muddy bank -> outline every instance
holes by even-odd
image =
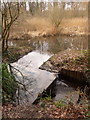
[[[87,31],[84,30],[84,28],[81,28],[77,26],[78,27],[74,26],[72,27],[63,27],[57,28],[53,28],[53,33],[52,31],[50,32],[37,30],[35,31],[31,31],[27,32],[27,36],[31,38],[40,37],[47,37],[59,35],[73,36],[84,36],[88,35]]]
[[[78,27],[72,28],[71,27],[69,28],[65,27],[67,28],[60,28],[60,31],[56,30],[53,32],[47,33],[49,32],[43,31],[37,31],[39,30],[35,31],[31,31],[24,33],[21,34],[17,36],[11,36],[10,39],[18,40],[22,40],[27,39],[27,40],[35,38],[46,38],[60,35],[64,36],[62,35],[67,36],[72,36],[70,37],[79,36],[86,36],[89,34],[86,32],[82,31],[82,32],[78,30]]]
[[[77,80],[81,82],[84,82],[88,80],[89,84],[90,82],[90,78],[89,80],[90,73],[87,58],[87,54],[81,54],[81,52],[80,51],[72,50],[66,50],[63,52],[61,52],[57,54],[52,57],[42,65],[40,66],[40,70],[41,69],[53,72],[60,73],[62,77],[63,75],[65,80],[66,77],[67,79],[71,78],[72,81]]]
[[[80,52],[75,50],[70,50],[68,49],[64,51],[58,53],[53,56],[40,67],[40,69],[45,69],[52,72],[53,70],[53,72],[57,72],[58,74],[59,70],[60,72],[63,67],[66,67],[67,64],[69,64],[69,62],[74,60],[78,57],[80,56]]]

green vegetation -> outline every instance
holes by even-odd
[[[52,102],[53,104],[53,101],[51,97],[52,96],[47,96],[49,97],[41,97],[40,100],[39,104],[41,107],[45,107],[45,105],[48,105],[46,104]]]
[[[8,70],[8,64],[4,63],[2,63],[2,93],[3,101],[2,99],[3,103],[8,102],[9,102],[14,99],[14,97],[17,87],[17,83],[15,81],[14,75],[13,77],[10,72]]]
[[[52,100],[51,96],[47,96],[49,97],[47,97],[42,98],[41,96],[40,101],[52,101]]]
[[[66,104],[65,100],[62,100],[55,102],[55,106],[59,108],[59,107],[63,107],[67,106],[67,102]]]
[[[13,49],[9,49],[8,51],[3,53],[3,61],[6,62],[13,62],[17,60],[20,56],[20,53],[19,52],[15,52],[14,49],[13,47]],[[9,50],[10,50],[10,51],[9,52]]]

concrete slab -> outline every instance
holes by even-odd
[[[41,93],[48,88],[51,83],[55,80],[56,76],[56,74],[55,73],[51,73],[43,70],[40,70],[39,68],[41,65],[42,64],[51,57],[51,55],[39,53],[37,51],[33,51],[35,52],[32,52],[26,55],[22,58],[17,61],[17,62],[10,64],[14,67],[19,70],[20,71],[18,71],[14,69],[12,69],[16,77],[17,81],[18,81],[24,84],[26,88],[26,90],[25,92],[23,86],[20,86],[19,93],[19,99],[20,103],[24,103],[27,102],[32,103],[37,99],[38,95],[39,94]],[[21,72],[23,75],[23,77],[22,77]],[[24,77],[24,80],[23,78]]]

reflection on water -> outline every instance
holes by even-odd
[[[87,46],[88,43],[87,36],[80,37],[74,36],[76,37],[64,36],[59,36],[55,37],[41,38],[32,39],[28,40],[17,40],[9,41],[9,45],[12,46],[18,46],[16,47],[24,46],[33,48],[33,50],[36,50],[40,53],[57,54],[55,53],[68,49],[82,50],[87,48],[88,44]]]

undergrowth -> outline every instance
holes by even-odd
[[[2,97],[3,101],[2,99],[3,104],[7,102],[9,102],[13,100],[14,100],[14,96],[17,89],[17,83],[16,83],[14,78],[11,74],[8,69],[8,64],[6,63],[2,63]]]

